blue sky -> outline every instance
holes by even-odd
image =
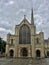
[[[11,32],[9,33],[14,34],[15,30],[14,27],[15,29],[15,25],[19,24],[22,20],[25,14],[26,16],[26,17],[29,21],[30,22],[31,17],[30,19],[31,15],[31,9],[33,6],[34,16],[34,20],[36,27],[37,31],[36,29],[37,33],[41,31],[41,29],[44,33],[44,37],[47,38],[49,37],[49,0],[0,0],[0,37],[2,37],[5,41],[6,39],[7,33]]]

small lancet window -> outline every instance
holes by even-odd
[[[36,41],[37,45],[39,42],[39,38],[37,38]]]
[[[13,45],[13,39],[11,39],[11,45]]]

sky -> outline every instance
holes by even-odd
[[[15,32],[15,25],[17,25],[21,22],[24,17],[24,15],[26,15],[26,19],[29,20],[30,23],[31,17],[31,8],[33,8],[34,18],[34,22],[36,26],[36,32],[39,33],[41,31],[45,32],[44,33],[44,37],[46,40],[49,36],[49,0],[0,0],[0,37],[2,37],[5,41],[8,33],[14,34]]]

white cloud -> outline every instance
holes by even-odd
[[[1,27],[0,28],[0,32],[3,31],[1,32],[6,31],[6,29]]]
[[[5,5],[8,5],[6,6],[14,4],[14,1],[11,0],[11,1],[5,3]]]
[[[2,32],[6,33],[10,33],[8,32],[13,33],[12,30],[3,28],[4,27],[0,27],[0,32],[4,33]]]
[[[48,37],[48,35],[47,32],[49,33],[49,23],[48,22],[49,22],[49,0],[39,0],[37,1],[37,0],[33,0],[31,1],[31,0],[29,1],[29,0],[21,0],[21,1],[20,0],[1,0],[1,2],[0,2],[0,32],[3,32],[1,33],[0,36],[4,38],[8,32],[10,32],[13,33],[14,31],[13,31],[14,25],[18,24],[19,22],[21,22],[20,20],[22,19],[24,14],[26,14],[28,19],[30,19],[30,15],[29,12],[30,12],[32,6],[34,10],[35,15],[34,15],[35,17],[34,18],[35,18],[35,23],[36,23],[38,29],[37,32],[40,31],[41,27],[42,27],[43,30],[47,29],[45,27],[47,27],[48,31],[44,31],[46,35],[47,34]],[[13,5],[13,4],[15,4]],[[4,34],[5,33],[5,35]],[[22,18],[21,17],[22,17]],[[48,21],[48,22],[47,22]],[[47,27],[48,26],[48,27]],[[45,29],[44,28],[45,28]]]
[[[42,17],[39,15],[37,14],[34,16],[35,20],[35,24],[38,26],[42,24]]]
[[[1,20],[0,22],[0,26],[6,28],[11,27],[11,24],[7,21]]]
[[[17,13],[16,11],[16,15],[17,15],[22,12],[23,12],[27,11],[24,9],[20,9]]]
[[[13,4],[15,2],[11,0],[10,2],[9,0],[9,4]]]

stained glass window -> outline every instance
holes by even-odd
[[[30,44],[30,30],[28,26],[27,25],[23,25],[20,29],[19,34],[19,44]]]

